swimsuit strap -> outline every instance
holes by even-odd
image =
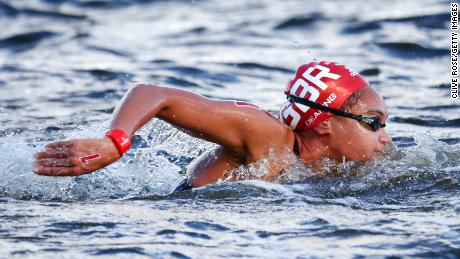
[[[179,192],[192,189],[194,187],[188,182],[188,178],[184,178],[181,182],[175,189],[172,193]]]
[[[296,136],[295,139],[293,149],[294,154],[299,157],[300,155],[299,148]]]

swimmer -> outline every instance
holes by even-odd
[[[58,176],[76,176],[93,172],[115,162],[130,148],[131,139],[137,130],[153,118],[158,118],[184,130],[191,135],[220,145],[214,150],[203,154],[187,168],[187,177],[176,190],[182,190],[198,187],[224,179],[229,179],[228,174],[234,169],[257,161],[268,156],[271,151],[279,158],[272,161],[264,179],[269,180],[279,175],[293,163],[292,156],[307,164],[311,164],[325,157],[338,162],[346,160],[365,161],[376,159],[383,152],[385,144],[393,143],[384,128],[388,113],[382,98],[361,75],[343,65],[334,62],[320,61],[311,61],[300,66],[284,91],[286,99],[277,116],[273,116],[254,105],[246,102],[214,100],[186,90],[149,84],[139,84],[131,88],[124,96],[114,112],[109,131],[103,137],[60,141],[47,144],[44,150],[36,153],[33,172],[39,175]]]

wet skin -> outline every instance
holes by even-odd
[[[333,116],[316,127],[307,131],[295,132],[262,110],[247,106],[237,106],[231,101],[216,101],[184,90],[153,85],[138,85],[129,91],[115,111],[111,127],[124,130],[128,135],[133,136],[135,131],[155,116],[182,129],[191,135],[220,145],[216,150],[205,153],[188,167],[189,182],[195,187],[214,182],[225,177],[226,173],[240,166],[255,162],[269,155],[270,149],[276,156],[269,163],[269,169],[264,178],[268,180],[279,175],[281,171],[289,166],[296,160],[291,151],[296,137],[299,144],[300,158],[307,164],[326,156],[339,162],[344,159],[364,161],[376,158],[383,149],[384,144],[392,142],[384,128],[374,132],[355,120]],[[35,154],[36,159],[34,173],[41,175],[60,176],[74,176],[93,172],[118,160],[120,156],[109,137],[82,139],[55,142],[47,145],[44,150]],[[384,123],[388,113],[382,99],[374,89],[367,87],[360,90],[359,101],[348,110],[353,113],[379,115]],[[83,165],[80,158],[94,154],[100,154],[99,158],[90,160]]]

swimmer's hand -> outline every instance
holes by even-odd
[[[59,141],[47,144],[44,151],[38,152],[34,155],[35,159],[33,172],[38,175],[59,176],[76,176],[93,172],[110,164],[118,160],[120,157],[118,150],[109,137],[105,137],[103,138],[80,139],[65,141]]]

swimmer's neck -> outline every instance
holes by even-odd
[[[294,135],[298,142],[299,146],[300,157],[303,162],[310,164],[323,158],[329,158],[334,160],[338,160],[340,156],[330,144],[330,136],[328,135],[322,136],[318,134],[313,130],[307,130],[305,131],[293,131]]]

